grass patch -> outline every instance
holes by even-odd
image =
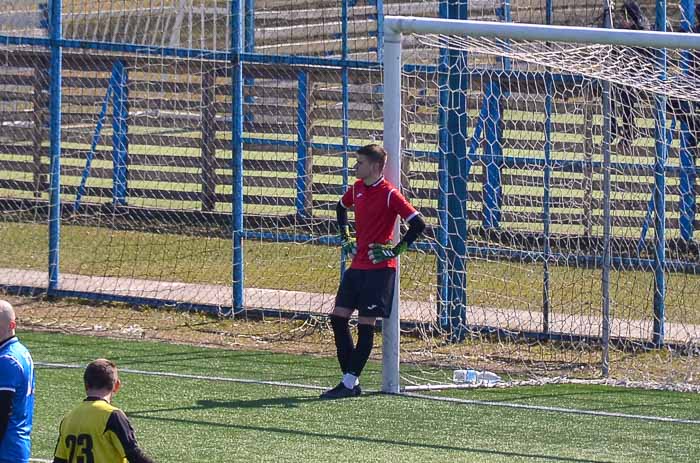
[[[700,426],[475,405],[464,405],[372,394],[342,401],[320,402],[315,390],[138,375],[123,372],[124,389],[116,396],[115,404],[125,410],[133,424],[142,447],[158,461],[383,461],[528,462],[532,461],[599,462],[694,461],[700,450]],[[335,360],[264,352],[234,351],[149,342],[139,342],[43,333],[22,332],[21,337],[31,350],[36,361],[84,364],[97,357],[109,357],[124,368],[243,378],[282,380],[328,386],[337,380]],[[450,395],[472,399],[681,418],[700,417],[700,401],[696,394],[644,391],[593,386],[548,386],[537,388],[464,391]],[[81,369],[45,369],[37,369],[37,395],[33,441],[33,458],[51,458],[61,416],[83,398]],[[378,366],[371,361],[363,377],[365,387],[377,387]]]

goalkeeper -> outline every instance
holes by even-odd
[[[396,257],[407,250],[425,228],[425,223],[419,213],[383,175],[387,154],[380,145],[370,144],[359,149],[356,154],[356,181],[341,198],[336,209],[342,244],[342,251],[353,259],[350,267],[344,274],[337,293],[334,310],[330,316],[331,325],[333,329],[338,360],[343,375],[339,385],[321,394],[321,399],[333,399],[357,396],[361,394],[359,378],[372,350],[376,317],[389,317],[392,307],[396,269]],[[390,246],[397,216],[405,220],[410,227],[397,246]],[[354,310],[358,310],[357,343],[354,345],[349,326],[349,319]],[[356,241],[351,236],[348,229],[347,211],[353,207],[355,215]]]

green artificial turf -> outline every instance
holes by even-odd
[[[315,389],[157,376],[122,372],[123,388],[114,401],[131,419],[141,446],[158,462],[231,462],[235,461],[344,462],[483,462],[686,462],[697,461],[700,450],[700,426],[621,417],[591,416],[574,413],[518,409],[491,405],[457,404],[431,400],[369,393],[358,398],[321,402]],[[97,357],[109,357],[123,368],[232,378],[287,381],[301,384],[331,386],[338,378],[335,359],[259,352],[234,351],[142,341],[130,341],[22,331],[21,339],[29,346],[36,362],[83,364]],[[696,394],[571,385],[460,391],[433,393],[433,397],[454,397],[508,404],[522,404],[700,420],[700,397]],[[40,365],[37,370],[37,395],[34,432],[34,458],[50,459],[52,455],[61,415],[82,399],[81,369],[49,368]],[[378,387],[379,366],[371,362],[362,377],[366,390]]]

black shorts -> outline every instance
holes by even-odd
[[[383,268],[374,270],[368,270],[348,269],[344,274],[337,293],[335,302],[336,306],[353,310],[357,309],[360,316],[369,316],[387,318],[391,314],[395,282],[395,268]]]

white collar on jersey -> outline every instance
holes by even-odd
[[[384,180],[384,176],[383,175],[372,184],[367,186],[370,188],[376,186]]]

